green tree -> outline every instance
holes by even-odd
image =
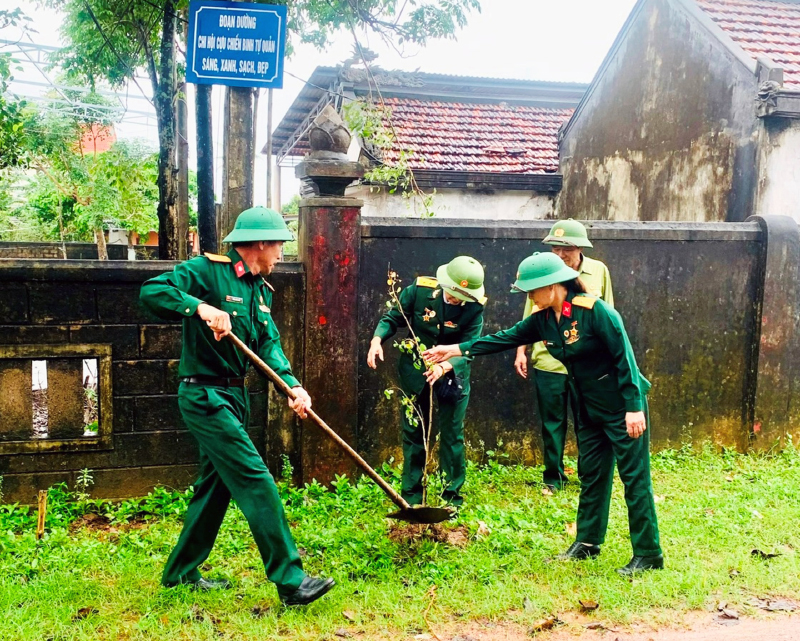
[[[188,6],[188,0],[39,0],[42,5],[63,11],[66,16],[61,33],[67,45],[56,58],[71,79],[89,83],[93,87],[102,80],[116,87],[134,80],[137,72],[145,70],[150,81],[159,134],[158,189],[159,251],[162,258],[178,258],[178,225],[176,168],[176,101],[184,70],[177,67],[177,25],[180,13]],[[344,29],[353,33],[358,29],[370,30],[392,44],[409,42],[422,45],[435,38],[453,38],[458,29],[464,26],[471,11],[481,9],[478,0],[369,0],[270,0],[275,4],[287,5],[289,42],[310,43],[323,50],[334,34]]]
[[[144,69],[151,83],[152,101],[156,114],[159,139],[157,182],[159,197],[157,213],[159,225],[159,254],[162,259],[178,259],[179,212],[177,206],[176,137],[176,101],[178,97],[178,83],[176,61],[176,27],[179,11],[188,3],[184,0],[42,0],[43,5],[63,11],[66,16],[61,33],[68,44],[55,58],[71,79],[88,83],[93,88],[102,80],[117,88],[135,80],[137,73]]]
[[[8,89],[8,83],[13,79],[12,70],[12,60],[9,54],[1,54],[0,59],[0,171],[24,164],[26,147],[26,103],[11,96]],[[0,11],[0,29],[3,25],[3,18]]]

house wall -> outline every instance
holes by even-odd
[[[755,98],[757,87],[755,73],[708,29],[685,8],[683,0],[642,0],[632,15],[628,29],[571,122],[561,143],[561,171],[565,180],[557,205],[557,216],[587,219],[669,221],[744,221],[751,213],[756,180],[756,137]]]
[[[487,220],[507,219],[518,220],[534,220],[554,217],[554,194],[545,194],[529,191],[508,190],[504,191],[481,191],[462,189],[442,189],[436,191],[433,201],[433,208],[436,217]],[[423,211],[417,198],[405,198],[399,193],[391,194],[385,188],[360,186],[348,189],[347,195],[363,200],[362,217],[420,217]]]
[[[784,118],[766,118],[762,120],[759,144],[759,176],[755,207],[756,213],[789,216],[800,223],[800,120]]]

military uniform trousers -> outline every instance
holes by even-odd
[[[276,585],[281,596],[291,594],[300,584],[305,576],[300,558],[293,540],[275,482],[246,431],[249,415],[249,401],[246,389],[242,387],[210,387],[181,383],[179,390],[179,406],[186,425],[199,444],[200,456],[200,477],[196,483],[179,540],[168,560],[162,576],[162,583],[168,586],[200,580],[199,567],[209,556],[230,501],[234,499],[246,518],[263,561],[267,576]]]
[[[464,419],[469,400],[470,390],[469,381],[463,381],[463,396],[454,403],[439,402],[434,423],[439,429],[439,467],[444,479],[442,496],[447,503],[457,506],[463,505],[463,498],[460,492],[465,482],[466,470],[464,435]],[[403,413],[403,449],[404,459],[401,495],[412,505],[420,504],[422,500],[422,479],[425,462],[425,453],[422,424],[413,427]],[[430,401],[430,386],[426,384],[417,397],[416,405],[426,425],[429,417]],[[431,438],[431,448],[435,444]]]
[[[560,490],[567,481],[563,465],[563,459],[568,429],[568,407],[572,407],[573,418],[577,420],[578,412],[575,402],[575,392],[570,384],[568,375],[544,370],[534,369],[534,376],[539,412],[542,424],[542,434],[544,463],[543,482]]]
[[[578,471],[581,487],[577,519],[577,541],[597,545],[604,543],[608,522],[615,463],[624,487],[624,493],[628,514],[630,536],[634,555],[641,556],[652,556],[662,554],[650,473],[649,447],[650,433],[648,410],[646,400],[644,410],[648,420],[648,428],[637,440],[628,436],[624,411],[607,411],[584,399],[580,411],[580,420],[576,420],[576,434],[579,452]]]

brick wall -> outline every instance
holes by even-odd
[[[156,484],[183,488],[194,479],[197,457],[194,440],[182,425],[177,404],[177,367],[181,344],[180,323],[167,323],[148,313],[137,300],[142,281],[173,267],[167,262],[27,261],[0,261],[0,345],[111,345],[112,360],[113,425],[109,447],[19,453],[4,449],[0,455],[0,469],[6,501],[32,502],[38,490],[64,480],[72,486],[77,473],[84,468],[92,469],[95,482],[92,494],[97,497],[125,497],[145,494]],[[301,266],[280,266],[270,279],[277,289],[275,302],[276,318],[288,356],[298,358],[299,349],[293,342],[301,317],[295,301],[302,300],[303,279]],[[250,435],[263,453],[266,444],[267,394],[264,381],[250,372],[251,406]],[[279,465],[282,445],[291,447],[294,422],[285,414],[284,401],[273,414],[274,429],[269,439],[272,464]],[[288,308],[282,308],[283,300],[292,302]]]

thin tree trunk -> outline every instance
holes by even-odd
[[[212,126],[212,105],[211,100],[212,86],[199,84],[195,86],[196,93],[197,163],[198,215],[198,230],[201,254],[208,252],[217,253],[216,217],[214,193],[214,168]]]
[[[59,197],[59,211],[58,215],[59,231],[61,246],[62,255],[63,259],[67,259],[67,251],[65,243],[65,235],[63,221],[63,200]]]
[[[176,118],[174,104],[176,93],[175,49],[175,0],[166,0],[163,7],[162,36],[160,51],[160,66],[157,90],[154,99],[157,115],[159,142],[158,176],[159,202],[157,212],[159,223],[159,258],[163,260],[175,260],[180,259],[178,199],[176,159]]]
[[[188,134],[187,83],[183,82],[178,89],[180,93],[177,104],[177,130],[178,134],[177,149],[177,207],[178,225],[177,223],[179,260],[185,260],[188,256],[189,185],[188,172],[189,155]]]
[[[108,256],[106,242],[104,234],[102,227],[97,227],[94,231],[98,252],[98,260],[108,260]]]
[[[177,188],[178,192],[177,209],[177,236],[179,260],[185,260],[188,256],[189,196],[189,154],[188,131],[188,85],[183,79],[178,89],[177,106],[177,128],[178,132],[177,151]],[[186,43],[188,23],[184,22],[181,31],[182,41]],[[186,15],[185,9],[181,15]]]

